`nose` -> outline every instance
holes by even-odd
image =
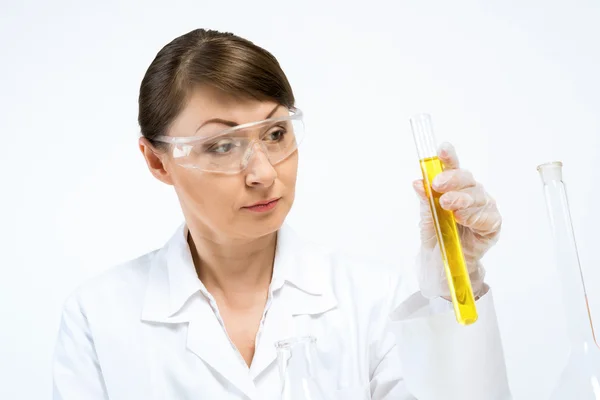
[[[253,146],[249,155],[248,163],[246,169],[246,185],[250,187],[271,187],[277,177],[277,173],[273,166],[270,162],[266,154],[257,142]]]

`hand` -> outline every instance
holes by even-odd
[[[481,184],[475,181],[471,173],[459,167],[459,161],[453,146],[446,142],[439,147],[438,155],[444,166],[444,171],[434,178],[432,186],[435,191],[441,194],[440,201],[440,206],[447,210],[453,211],[459,229],[463,251],[475,297],[482,295],[485,290],[484,279],[485,271],[480,261],[486,252],[496,243],[501,229],[502,219],[495,202],[486,192]],[[422,294],[427,298],[440,297],[449,297],[450,293],[437,240],[433,221],[424,187],[424,183],[422,179],[412,183],[420,199],[420,207],[421,219],[420,225],[421,237],[421,246],[419,266],[419,282]]]

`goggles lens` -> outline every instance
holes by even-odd
[[[275,118],[243,125],[225,130],[223,133],[206,137],[191,137],[187,138],[159,137],[158,140],[171,143],[171,153],[176,162],[183,167],[213,172],[234,173],[242,171],[248,164],[256,151],[262,151],[271,164],[275,165],[290,156],[298,147],[304,137],[304,125],[298,112],[287,117]]]

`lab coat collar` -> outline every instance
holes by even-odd
[[[271,308],[265,321],[250,371],[232,349],[231,345],[220,324],[208,299],[209,295],[196,273],[187,241],[187,229],[182,225],[164,248],[156,254],[150,272],[142,315],[142,321],[165,323],[189,322],[186,347],[223,376],[251,399],[259,399],[253,380],[276,361],[274,342],[302,334],[298,330],[296,316],[320,314],[336,308],[337,303],[330,281],[331,262],[326,254],[305,243],[287,226],[282,227],[278,233],[273,275],[270,288]],[[198,291],[204,292],[207,296],[194,296]]]
[[[188,231],[186,225],[181,225],[164,247],[157,252],[151,263],[142,316],[142,320],[153,322],[183,322],[187,320],[185,317],[177,314],[191,296],[203,288],[202,282],[198,279],[187,241],[187,235]]]
[[[282,227],[278,233],[274,268],[270,289],[271,307],[266,318],[250,370],[233,350],[215,314],[204,286],[197,276],[187,241],[187,229],[182,225],[169,242],[153,256],[142,315],[142,321],[158,323],[189,323],[186,347],[214,369],[252,400],[259,400],[258,393],[253,381],[277,360],[274,342],[303,334],[298,326],[297,316],[321,314],[335,308],[337,303],[330,280],[331,262],[327,254],[304,242],[287,226]],[[194,296],[198,291],[204,292],[206,296]]]
[[[301,239],[292,228],[284,224],[278,232],[272,284],[272,289],[276,289],[284,283],[287,283],[311,295],[321,295],[328,294],[331,289],[331,282],[329,278],[329,268],[327,256],[313,245],[308,244]]]
[[[191,302],[190,298],[199,291],[208,296],[207,290],[197,276],[187,240],[188,229],[183,223],[163,248],[153,257],[142,314],[142,321],[173,323],[189,321],[186,310]],[[330,261],[327,254],[314,245],[305,242],[285,223],[278,232],[277,243],[271,287],[271,292],[278,290],[286,284],[293,286],[309,296],[294,295],[300,302],[289,305],[291,312],[295,315],[315,313],[335,307],[336,303],[330,278]]]

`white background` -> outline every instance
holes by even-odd
[[[600,281],[596,206],[599,190],[600,108],[600,7],[598,1],[363,1],[359,2],[215,1],[164,2],[160,1],[2,1],[0,7],[0,169],[2,184],[0,199],[0,399],[41,399],[51,397],[50,361],[63,300],[82,281],[115,264],[163,245],[182,218],[173,191],[150,176],[137,149],[137,96],[141,77],[158,50],[173,38],[197,27],[232,31],[268,49],[279,59],[295,90],[299,105],[305,112],[309,136],[302,146],[297,203],[288,221],[303,234],[351,252],[395,263],[398,268],[410,268],[418,247],[418,206],[410,184],[420,174],[407,119],[415,112],[431,112],[438,138],[455,143],[462,161],[497,199],[505,220],[501,242],[484,258],[493,289],[514,399],[547,399],[568,352],[559,282],[552,261],[544,201],[536,168],[542,161],[563,160],[580,252],[594,313],[600,324]]]

